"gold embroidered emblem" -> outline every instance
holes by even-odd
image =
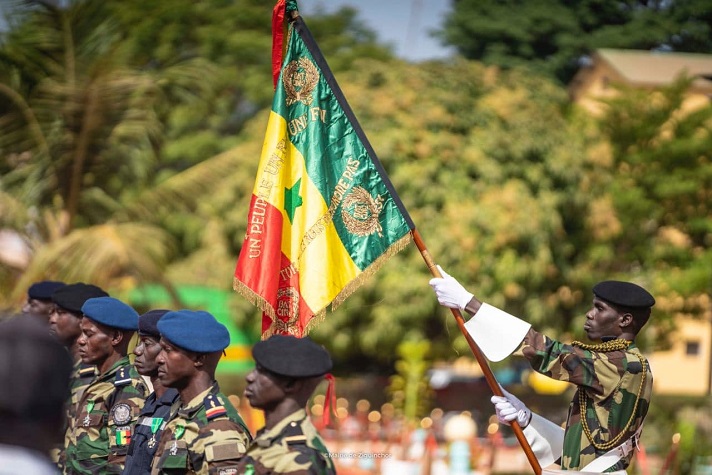
[[[277,305],[276,312],[277,318],[274,323],[276,329],[278,333],[288,332],[296,335],[296,325],[299,315],[299,293],[294,287],[287,287],[278,289],[277,298]]]
[[[377,232],[379,237],[383,237],[382,228],[379,221],[379,217],[383,207],[383,199],[380,195],[374,199],[367,190],[361,187],[357,186],[343,199],[341,215],[345,225],[348,231],[358,236],[364,237]]]
[[[313,100],[312,93],[316,86],[319,80],[319,71],[312,61],[305,57],[301,57],[296,60],[290,62],[284,69],[282,75],[282,80],[287,97],[285,105],[289,106],[297,102],[301,102],[305,105],[310,106]]]

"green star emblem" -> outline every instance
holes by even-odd
[[[285,188],[285,192],[284,207],[287,214],[291,224],[293,221],[294,215],[296,208],[303,204],[303,200],[299,194],[300,190],[301,178],[296,181],[292,188]]]

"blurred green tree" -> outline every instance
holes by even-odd
[[[658,290],[656,310],[669,318],[658,322],[656,338],[661,342],[667,339],[677,317],[682,315],[701,318],[710,310],[709,292],[712,287],[712,181],[712,104],[690,107],[685,102],[692,79],[681,78],[670,86],[650,91],[620,87],[621,94],[607,102],[607,112],[600,122],[602,131],[611,148],[611,161],[605,165],[609,172],[598,176],[598,185],[606,188],[609,201],[608,220],[615,220],[614,232],[589,249],[587,260],[612,273],[622,272],[631,262],[645,270],[652,287]]]
[[[402,341],[397,348],[398,359],[395,364],[396,374],[391,376],[388,391],[391,397],[391,401],[398,415],[410,423],[415,427],[421,417],[425,416],[430,410],[430,402],[431,392],[426,373],[430,366],[429,355],[430,343],[426,340],[419,341]]]
[[[6,159],[0,164],[2,207],[2,229],[14,229],[29,247],[32,259],[25,268],[16,270],[2,269],[5,278],[22,273],[10,298],[21,296],[29,283],[48,274],[68,280],[89,280],[99,285],[121,287],[121,280],[131,276],[142,280],[163,281],[163,270],[171,255],[173,238],[153,220],[135,220],[131,205],[154,178],[164,137],[161,117],[169,105],[199,101],[210,92],[210,62],[200,58],[191,58],[160,68],[141,68],[132,61],[123,41],[124,33],[102,2],[75,1],[62,8],[52,3],[26,0],[16,2],[8,19],[9,29],[4,33],[0,57],[0,151]]]

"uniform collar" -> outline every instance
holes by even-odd
[[[186,404],[181,406],[179,413],[182,417],[191,417],[199,410],[204,407],[204,401],[205,397],[209,394],[216,394],[220,391],[217,383],[218,382],[214,381],[211,386],[202,392],[197,395],[191,400]]]
[[[263,430],[259,432],[257,437],[261,443],[264,441],[271,443],[272,441],[281,437],[282,433],[287,426],[292,423],[301,423],[307,416],[305,409],[300,409],[295,412],[282,419],[279,423],[269,430]]]
[[[174,388],[167,388],[159,399],[158,397],[157,400],[158,404],[163,405],[172,405],[178,397],[179,395],[178,391]]]
[[[102,375],[97,379],[105,381],[113,378],[117,372],[119,368],[125,366],[130,365],[130,361],[128,356],[123,356],[116,362],[110,368],[107,372]]]

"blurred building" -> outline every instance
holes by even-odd
[[[643,89],[651,89],[669,85],[682,75],[693,79],[682,109],[688,111],[709,104],[712,97],[712,55],[702,54],[662,52],[633,50],[598,49],[594,52],[588,65],[580,69],[569,84],[568,90],[572,100],[595,114],[602,112],[603,105],[600,100],[613,97],[617,92],[615,84]]]

